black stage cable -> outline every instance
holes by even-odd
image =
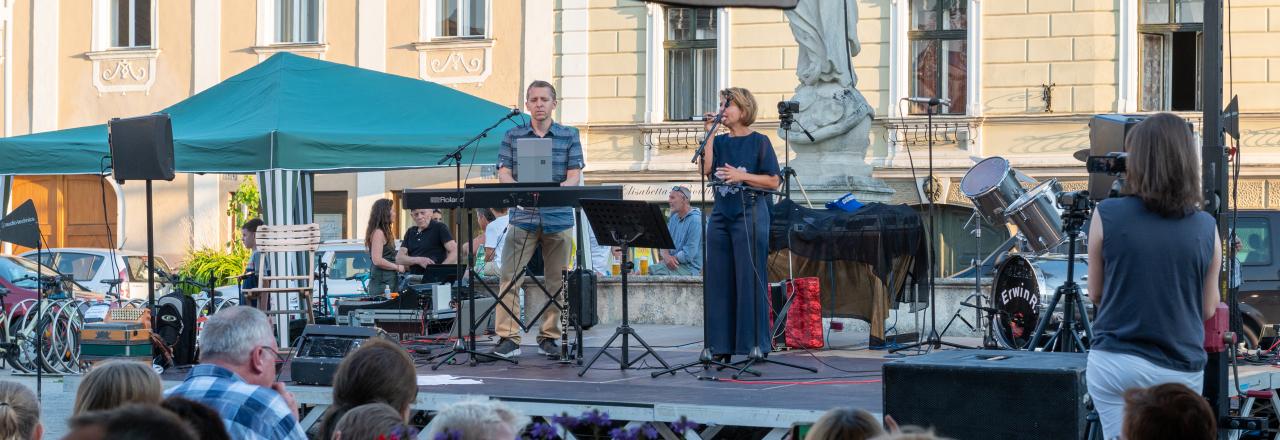
[[[120,284],[115,285],[115,291],[119,301],[125,300],[121,286],[126,280],[120,274],[117,260],[118,258],[115,252],[116,246],[114,240],[114,234],[110,225],[107,213],[108,209],[106,198],[105,183],[106,179],[107,161],[113,161],[112,156],[103,156],[100,160],[99,184],[101,197],[103,225],[107,231],[108,253],[113,275],[120,278]]]

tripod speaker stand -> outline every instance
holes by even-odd
[[[671,367],[629,326],[628,303],[628,276],[632,263],[628,260],[629,248],[633,246],[662,249],[670,249],[675,247],[667,228],[660,208],[656,205],[641,201],[594,199],[581,199],[581,205],[600,245],[621,246],[623,260],[621,264],[621,290],[622,322],[615,332],[585,366],[577,374],[582,377],[603,354],[619,362],[620,368],[626,370],[647,356],[651,356],[667,369]],[[632,360],[629,355],[629,337],[634,337],[644,348],[644,353]],[[621,336],[621,358],[614,357],[607,349]]]

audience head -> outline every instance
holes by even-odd
[[[1175,438],[1200,438],[1207,439],[1216,437],[1216,424],[1212,410],[1206,400],[1200,395],[1184,385],[1171,383],[1147,388],[1136,388],[1127,390],[1125,394],[1125,413],[1122,429],[1122,437],[1128,440],[1162,439]]]
[[[494,213],[496,217],[501,217],[507,215],[509,210],[507,207],[499,207],[497,208],[490,208],[490,210]]]
[[[0,381],[0,440],[32,440],[41,438],[43,434],[43,427],[40,422],[40,408],[37,398],[31,390],[17,382],[5,381]]]
[[[237,306],[222,310],[211,316],[204,326],[199,338],[202,361],[220,366],[233,371],[248,383],[270,388],[275,381],[275,363],[278,351],[277,344],[267,317],[262,311],[246,306]]]
[[[259,227],[265,224],[264,221],[259,218],[252,218],[244,223],[241,227],[242,242],[246,248],[250,248],[251,249],[256,247],[256,232]]]
[[[195,432],[199,440],[231,440],[220,414],[208,406],[192,400],[176,396],[172,396],[161,401],[160,406],[176,415],[190,426]]]
[[[334,378],[332,404],[324,415],[320,433],[322,438],[329,438],[344,413],[355,407],[369,403],[380,402],[388,404],[406,418],[411,404],[415,401],[418,391],[416,379],[417,375],[413,361],[402,346],[383,338],[371,338],[340,362]]]
[[[74,417],[68,422],[72,430],[65,438],[79,440],[101,439],[122,440],[198,440],[196,434],[182,419],[157,405],[133,403],[112,410],[87,412]]]
[[[809,440],[866,440],[884,434],[879,421],[871,414],[865,411],[851,408],[835,408],[823,414],[814,424],[804,439]]]
[[[1194,138],[1186,120],[1172,113],[1160,113],[1151,116],[1134,126],[1126,136],[1125,149],[1128,154],[1123,192],[1140,198],[1148,210],[1168,218],[1180,218],[1198,210],[1203,200],[1200,181],[1200,169]]]
[[[415,438],[417,433],[415,429],[406,423],[401,412],[384,403],[379,402],[360,405],[350,410],[339,420],[332,438],[344,440],[382,440],[396,438],[408,440]]]
[[[496,220],[497,216],[491,209],[483,208],[479,208],[475,210],[476,219],[482,228],[486,226],[490,223]]]
[[[160,378],[150,366],[141,362],[126,360],[114,360],[95,364],[83,378],[78,387],[73,407],[73,416],[88,411],[109,410],[130,403],[158,404],[161,400],[163,391]]]
[[[526,418],[496,401],[464,401],[449,406],[439,412],[427,427],[428,431],[427,438],[435,438],[438,434],[451,432],[460,434],[459,440],[482,440],[515,438],[528,422]]]

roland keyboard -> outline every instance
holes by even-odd
[[[403,193],[403,209],[443,209],[456,208],[460,203],[465,208],[523,207],[527,208],[546,207],[579,207],[579,199],[622,199],[622,187],[617,185],[585,186],[551,186],[543,184],[520,184],[471,184],[460,193],[454,189],[406,189]]]

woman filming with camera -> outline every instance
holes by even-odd
[[[1212,316],[1219,301],[1218,277],[1222,256],[1214,217],[1200,210],[1202,203],[1199,169],[1194,138],[1185,119],[1164,112],[1150,117],[1133,127],[1125,141],[1127,169],[1120,197],[1104,200],[1096,206],[1088,233],[1088,293],[1097,310],[1086,375],[1089,392],[1099,414],[1106,440],[1120,436],[1124,411],[1124,392],[1131,388],[1145,388],[1164,383],[1181,383],[1199,392],[1203,384],[1203,372],[1207,357],[1202,345],[1204,338],[1203,321]]]

